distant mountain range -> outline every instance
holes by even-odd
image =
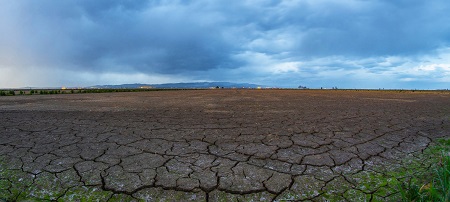
[[[89,88],[112,89],[118,89],[123,88],[127,89],[140,88],[193,88],[191,89],[198,88],[217,88],[215,87],[224,88],[251,88],[266,87],[266,86],[254,84],[246,83],[241,83],[221,82],[193,82],[189,83],[176,83],[154,84],[142,84],[138,83],[134,84],[109,85],[98,85],[87,87]]]

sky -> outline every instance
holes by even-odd
[[[446,89],[450,87],[450,1],[446,0],[220,0],[68,0],[61,1],[48,0],[0,0],[0,88],[41,87],[83,87],[102,84],[194,82],[213,81],[243,82],[280,87],[296,87],[300,85],[312,88],[332,88]]]

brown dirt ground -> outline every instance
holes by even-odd
[[[421,151],[437,138],[450,136],[450,93],[438,92],[311,90],[259,90],[221,89],[213,90],[156,91],[129,93],[78,94],[42,95],[0,97],[0,155],[10,167],[5,169],[19,169],[36,177],[46,174],[58,177],[62,173],[71,173],[77,185],[61,185],[66,191],[56,197],[61,198],[67,191],[77,186],[97,187],[110,192],[129,196],[135,199],[167,194],[180,193],[192,200],[248,199],[267,200],[293,199],[297,200],[318,199],[324,191],[333,190],[333,194],[343,200],[351,200],[348,196],[349,191],[336,189],[336,183],[358,190],[358,173],[388,163],[395,163],[408,154]],[[387,193],[380,198],[386,200],[393,193]],[[364,194],[373,195],[374,191],[368,191]]]

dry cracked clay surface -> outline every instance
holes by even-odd
[[[272,90],[222,90],[159,91],[127,93],[81,94],[0,97],[0,156],[9,169],[18,169],[37,178],[50,175],[56,178],[68,178],[70,182],[63,183],[59,186],[68,190],[78,186],[95,187],[113,194],[126,195],[133,199],[151,199],[153,195],[180,195],[172,200],[216,201],[222,199],[253,200],[316,200],[326,189],[348,201],[348,188],[358,188],[358,173],[389,162],[394,163],[406,155],[423,150],[436,138],[449,137],[450,94],[446,93],[354,91]]]

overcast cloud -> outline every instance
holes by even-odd
[[[450,2],[446,0],[302,0],[235,0],[159,0],[66,0],[62,1],[48,0],[0,0],[0,87],[51,86],[86,86],[98,84],[153,83],[200,81],[219,81],[246,82],[285,87],[304,85],[311,87],[371,88],[420,88],[425,89],[450,88]]]

